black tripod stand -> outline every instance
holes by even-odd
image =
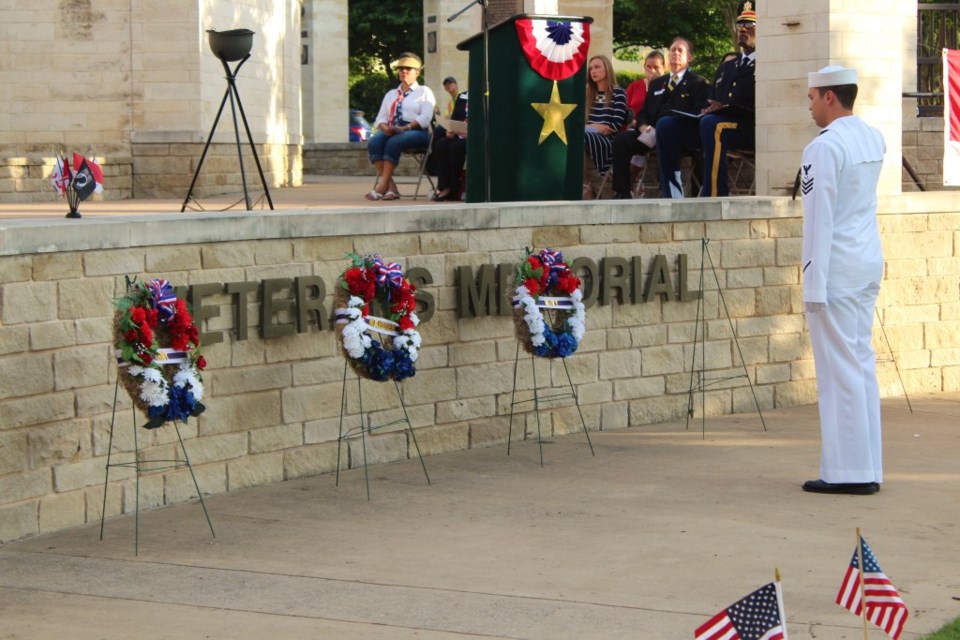
[[[190,199],[205,158],[227,101],[229,98],[239,159],[240,172],[243,185],[245,205],[248,211],[252,209],[244,170],[243,155],[237,119],[237,109],[240,114],[259,174],[264,191],[271,211],[274,207],[245,114],[236,85],[235,79],[240,68],[251,55],[247,54],[239,61],[234,70],[230,70],[227,59],[219,58],[226,73],[226,78],[228,85],[196,169],[189,189],[181,208],[181,213],[185,210]]]

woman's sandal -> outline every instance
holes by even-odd
[[[370,201],[377,201],[381,200],[386,199],[386,196],[377,192],[376,190],[371,190],[369,193],[365,194],[365,198]]]
[[[582,199],[589,199],[593,198],[593,194],[591,186],[588,184],[583,184]]]
[[[395,200],[400,198],[400,194],[395,191],[389,190],[382,196],[382,200]]]

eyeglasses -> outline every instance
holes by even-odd
[[[756,28],[756,24],[752,22],[737,22],[736,25],[737,29],[744,29],[751,30]]]

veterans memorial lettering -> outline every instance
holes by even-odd
[[[177,288],[177,295],[188,299],[198,326],[207,326],[202,321],[221,317],[221,305],[212,303],[213,296],[229,295],[234,337],[239,341],[248,339],[248,312],[252,294],[259,292],[258,335],[266,339],[308,332],[312,325],[321,330],[331,329],[332,309],[326,308],[328,287],[320,276],[300,276],[292,278],[270,278],[259,282],[249,281],[198,284]],[[645,279],[642,257],[604,257],[597,262],[589,258],[578,258],[572,261],[571,270],[583,279],[584,306],[618,304],[642,304],[660,298],[665,302],[696,300],[700,293],[688,288],[688,255],[676,255],[676,283],[666,254],[657,254],[650,259]],[[509,316],[512,309],[507,297],[516,265],[510,263],[455,267],[456,313],[458,319],[497,315]],[[435,297],[422,289],[434,282],[432,273],[424,267],[412,267],[407,272],[407,279],[416,286],[417,314],[422,323],[429,321],[436,309]],[[205,331],[200,334],[201,343],[207,345],[222,343],[224,331]],[[371,310],[375,315],[390,316],[386,310]]]

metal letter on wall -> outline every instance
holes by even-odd
[[[408,269],[406,276],[409,282],[414,285],[417,289],[414,295],[418,305],[416,313],[421,322],[425,322],[429,320],[433,317],[436,306],[435,300],[433,295],[420,289],[423,287],[433,283],[433,277],[429,270],[423,267],[413,267]]]
[[[192,315],[196,324],[200,327],[204,326],[202,321],[220,316],[220,306],[203,306],[203,296],[222,293],[223,285],[219,283],[192,284],[189,289],[189,300],[192,310]],[[223,339],[223,334],[220,330],[215,332],[200,332],[199,337],[201,345],[209,345],[221,343]]]
[[[264,279],[261,284],[260,321],[260,333],[262,338],[273,338],[295,334],[295,315],[294,302],[292,298],[274,299],[274,294],[279,291],[292,289],[293,280],[285,278]],[[275,322],[275,316],[285,312],[289,320],[283,323]]]
[[[657,295],[664,295],[667,301],[672,301],[676,300],[676,292],[671,281],[668,261],[666,256],[662,254],[655,255],[653,264],[650,271],[648,282],[646,300],[651,301]]]
[[[601,282],[600,301],[601,305],[610,305],[615,299],[622,304],[626,302],[627,296],[628,264],[627,259],[620,257],[603,257],[601,261],[600,269],[601,273]]]
[[[592,307],[596,302],[599,294],[599,271],[596,264],[591,258],[581,257],[573,260],[570,266],[572,272],[581,278],[583,290],[583,304],[588,308]]]
[[[231,295],[234,312],[234,323],[236,339],[240,341],[248,339],[248,294],[257,290],[257,283],[250,281],[226,282],[226,292]]]
[[[496,283],[496,275],[494,265],[490,264],[482,264],[478,275],[475,280],[473,273],[473,268],[469,266],[457,267],[455,271],[457,288],[456,310],[458,318],[468,318],[492,315],[497,308],[498,293]]]
[[[300,276],[295,279],[296,292],[297,324],[297,333],[303,333],[309,330],[309,324],[316,324],[319,329],[326,329],[328,319],[324,310],[325,284],[319,276]],[[313,295],[309,295],[312,291]]]

